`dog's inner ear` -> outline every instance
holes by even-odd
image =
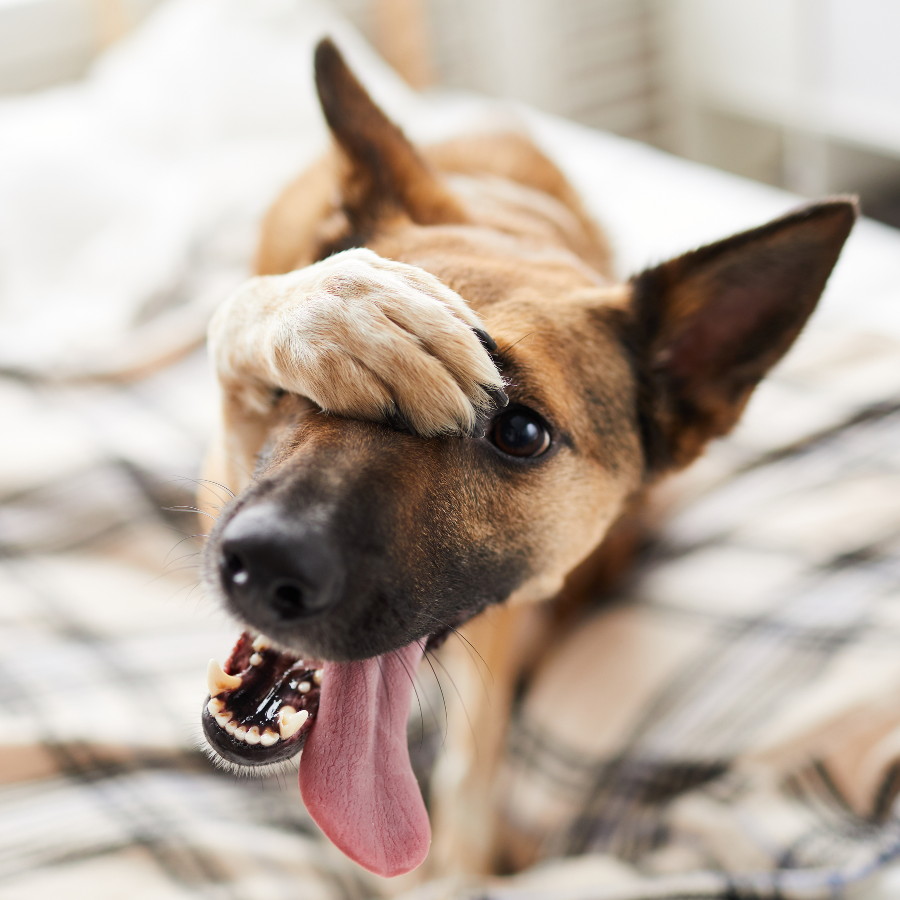
[[[336,143],[340,164],[339,174],[342,210],[348,226],[327,250],[333,252],[364,244],[379,222],[400,214],[421,225],[463,222],[465,218],[462,208],[440,178],[418,153],[399,128],[387,118],[358,81],[333,43],[326,38],[318,44],[315,55],[315,80],[323,112]]]
[[[710,438],[727,433],[739,417],[755,386],[791,346],[816,304],[858,213],[853,200],[837,199],[807,206],[771,223],[681,256],[637,276],[633,283],[634,344],[642,375],[642,425],[650,473],[684,465],[695,459]]]

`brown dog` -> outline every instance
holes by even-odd
[[[857,214],[849,200],[825,201],[648,270],[625,284],[613,283],[606,244],[559,171],[525,138],[512,135],[472,138],[417,151],[372,102],[327,40],[316,53],[316,81],[336,150],[287,189],[265,221],[255,278],[218,310],[209,339],[222,391],[222,427],[209,457],[208,476],[240,493],[218,519],[205,553],[205,584],[248,628],[223,670],[212,664],[204,728],[218,755],[248,767],[286,759],[305,747],[299,778],[307,807],[328,836],[351,857],[377,874],[395,875],[420,865],[429,849],[429,820],[409,764],[405,738],[413,675],[421,658],[461,625],[494,674],[490,689],[460,680],[450,699],[448,743],[431,783],[435,868],[489,871],[497,848],[488,788],[500,754],[514,691],[569,604],[578,585],[586,596],[597,590],[595,576],[624,553],[612,527],[660,476],[691,463],[709,440],[733,427],[757,383],[792,344],[817,301]]]

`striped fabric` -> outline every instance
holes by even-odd
[[[900,853],[900,825],[894,813],[900,766],[900,349],[889,340],[816,331],[756,397],[745,424],[667,492],[664,528],[621,597],[596,611],[551,661],[519,707],[497,793],[513,846],[530,860],[557,860],[511,880],[476,887],[491,896],[680,897],[827,897],[873,873]],[[189,504],[206,429],[205,361],[200,353],[131,387],[54,388],[9,378],[0,383],[8,438],[3,442],[0,579],[5,651],[0,662],[0,885],[0,897],[44,897],[64,885],[69,896],[128,897],[369,897],[382,889],[318,837],[302,808],[293,774],[246,782],[216,770],[201,751],[198,723],[205,660],[224,656],[235,634],[194,588],[198,541]],[[474,886],[455,881],[416,888],[414,894],[467,894]],[[412,744],[422,747],[419,715],[411,718]]]
[[[631,584],[616,602],[598,611],[556,654],[522,705],[509,746],[500,803],[518,840],[541,856],[609,853],[646,873],[660,876],[689,869],[731,871],[690,896],[825,896],[865,877],[900,853],[900,827],[895,810],[900,774],[900,346],[879,338],[828,335],[815,331],[757,396],[744,426],[683,478],[665,525]],[[814,429],[781,444],[779,423],[793,407]]]

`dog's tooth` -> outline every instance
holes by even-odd
[[[226,711],[215,716],[215,720],[219,726],[227,730],[227,726],[232,720],[232,714]],[[235,722],[235,729],[237,726]]]
[[[299,692],[304,694],[309,692],[311,689],[311,684],[307,681],[303,681],[297,685],[297,689]]]
[[[279,733],[281,738],[285,738],[289,736],[286,732],[286,728],[285,723],[290,720],[290,717],[296,715],[297,711],[293,706],[287,705],[283,705],[279,711],[277,720],[279,728]]]
[[[267,639],[261,635],[258,635],[255,639],[252,644],[253,649],[257,651],[263,651],[269,649],[271,645]]]
[[[215,716],[219,714],[225,709],[225,703],[221,700],[216,698],[212,698],[208,701],[207,708],[211,716]]]
[[[278,719],[280,738],[287,739],[295,735],[300,729],[309,717],[309,713],[305,710],[297,711],[292,707],[287,705],[281,708]]]
[[[227,674],[214,658],[209,661],[207,672],[207,679],[210,696],[214,698],[225,691],[231,691],[240,687],[242,680],[240,676]]]
[[[261,735],[257,726],[252,726],[247,732],[245,740],[248,744],[255,745],[261,743]]]
[[[260,745],[267,747],[272,746],[280,740],[280,735],[270,728],[267,728],[262,734],[260,738]]]
[[[324,669],[318,669],[314,671],[313,679],[317,685],[321,685]]]
[[[239,740],[246,742],[248,731],[246,726],[241,725],[233,732],[233,736]]]
[[[261,655],[259,653],[255,653],[250,656],[249,661],[250,665],[257,666],[261,664],[263,660]]]
[[[224,725],[224,730],[229,734],[233,736],[240,725],[237,721],[232,719]]]

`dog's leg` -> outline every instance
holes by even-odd
[[[494,344],[464,300],[429,273],[413,266],[386,260],[365,249],[353,249],[287,275],[253,278],[217,310],[210,327],[210,349],[222,394],[223,433],[231,437],[231,446],[219,445],[218,455],[244,468],[244,474],[231,478],[243,487],[266,434],[275,399],[284,391],[301,396],[325,412],[403,427],[418,435],[473,434],[484,416],[506,401],[499,373],[489,354]]]
[[[454,683],[445,693],[448,703],[447,737],[438,757],[431,782],[431,810],[433,841],[429,859],[429,874],[441,877],[456,874],[490,874],[494,871],[497,834],[497,799],[494,787],[494,777],[505,746],[511,708],[518,682],[546,628],[547,606],[533,604],[494,606],[467,624],[441,651],[441,661]]]

